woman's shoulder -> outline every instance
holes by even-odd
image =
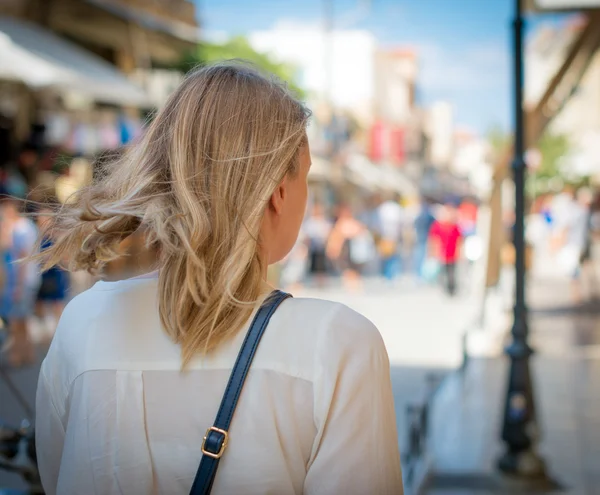
[[[387,354],[378,330],[368,319],[343,304],[327,300],[299,297],[286,300],[274,314],[259,347],[256,361],[253,366],[274,370],[293,377],[304,379],[313,383],[323,380],[325,375],[337,375],[344,368],[357,362],[366,362],[376,355],[386,358]]]
[[[320,348],[320,352],[331,353],[352,352],[356,349],[361,349],[384,346],[381,336],[375,325],[367,318],[356,311],[341,303],[328,300],[298,297],[287,300],[275,314],[274,320],[285,330],[279,335],[298,341],[310,341],[315,352]]]
[[[328,327],[334,324],[343,322],[351,326],[368,333],[377,332],[376,328],[366,317],[342,303],[330,300],[324,299],[304,297],[291,297],[281,307],[280,313],[297,321],[301,325],[303,320],[307,320],[313,323],[318,323],[323,327]]]
[[[117,282],[98,281],[90,288],[76,295],[67,305],[60,320],[55,336],[56,340],[72,343],[77,342],[81,344],[95,334],[95,329],[100,329],[105,337],[109,327],[116,326],[130,325],[140,319],[146,320],[157,312],[150,309],[155,308],[157,281],[149,279],[131,279]]]
[[[58,370],[66,376],[65,383],[70,383],[74,377],[86,371],[91,362],[102,362],[112,355],[114,348],[126,353],[127,349],[125,342],[139,342],[143,338],[149,339],[150,330],[160,325],[156,303],[156,282],[152,280],[132,280],[113,282],[98,282],[90,288],[76,295],[66,306],[61,317],[45,361],[45,367]]]

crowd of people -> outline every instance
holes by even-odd
[[[417,203],[408,202],[397,196],[373,195],[362,209],[343,203],[328,207],[316,201],[309,206],[297,243],[292,251],[279,267],[279,284],[292,289],[305,284],[323,287],[340,278],[347,289],[360,290],[366,277],[379,277],[391,285],[408,276],[423,283],[439,283],[451,297],[459,291],[457,271],[462,262],[475,261],[482,253],[482,241],[477,234],[478,204],[474,199],[449,198],[443,202],[435,202],[424,199]],[[51,336],[69,295],[69,273],[56,267],[43,274],[32,262],[16,263],[35,249],[38,233],[46,221],[48,211],[24,208],[23,198],[34,188],[36,174],[45,172],[51,159],[26,147],[19,156],[15,166],[3,169],[0,178],[0,286],[0,318],[10,327],[3,348],[11,365],[17,366],[31,362],[34,356],[29,337],[31,321]],[[600,201],[590,189],[582,188],[577,191],[567,188],[559,194],[541,196],[532,203],[527,222],[527,241],[535,249],[548,251],[557,266],[572,278],[575,298],[582,298],[585,286],[592,297],[597,289],[592,261],[594,236],[600,235]],[[45,240],[40,247],[47,247],[51,240]]]
[[[345,204],[340,204],[331,209],[332,215],[328,215],[325,206],[316,202],[309,209],[296,246],[282,265],[281,281],[284,286],[294,286],[309,283],[322,287],[335,277],[340,276],[346,286],[351,289],[360,288],[364,276],[379,276],[392,285],[403,275],[411,275],[424,282],[442,281],[449,295],[455,295],[457,291],[456,267],[462,259],[468,260],[464,247],[476,236],[478,206],[474,200],[450,198],[442,203],[431,202],[424,199],[417,205],[407,203],[397,196],[382,197],[378,195],[372,197],[367,206],[358,211]]]
[[[4,125],[0,118],[0,315],[0,321],[6,332],[0,332],[0,344],[9,364],[16,367],[34,362],[34,349],[30,337],[32,320],[50,338],[67,301],[69,282],[69,273],[59,268],[54,268],[42,274],[37,264],[30,261],[19,261],[30,256],[37,248],[39,231],[47,221],[50,211],[46,206],[57,200],[56,194],[65,171],[56,149],[43,145],[39,129],[33,125],[31,135],[26,142],[17,147],[10,137],[10,128]],[[40,248],[48,247],[50,240],[45,239]]]
[[[572,279],[573,298],[578,301],[588,298],[595,298],[599,296],[594,263],[594,243],[600,236],[600,196],[588,187],[575,188],[567,187],[558,194],[542,195],[533,202],[526,224],[527,242],[543,256],[538,257],[545,265],[550,265],[559,273]]]
[[[69,274],[59,267],[54,267],[42,274],[36,262],[22,260],[36,251],[39,230],[48,219],[49,210],[39,209],[34,217],[24,214],[22,201],[2,191],[2,199],[0,203],[0,252],[2,256],[0,264],[0,276],[2,280],[2,288],[0,294],[0,317],[8,327],[10,338],[4,343],[3,350],[6,354],[9,364],[14,367],[32,363],[35,357],[30,337],[30,327],[33,317],[50,338],[61,315],[68,296]],[[40,249],[47,248],[52,242],[48,239],[43,239]]]
[[[48,238],[38,245],[38,235],[47,221],[52,207],[66,201],[76,191],[90,182],[93,174],[92,152],[104,151],[96,156],[98,164],[106,157],[116,157],[120,146],[136,138],[139,133],[137,124],[124,116],[120,125],[111,130],[110,146],[100,138],[107,135],[107,127],[89,126],[73,125],[69,146],[56,144],[57,128],[66,128],[55,121],[49,124],[33,124],[25,142],[17,142],[13,135],[14,123],[0,113],[0,321],[6,332],[0,332],[0,346],[10,365],[18,366],[30,363],[35,359],[30,337],[32,325],[41,331],[41,335],[51,337],[71,291],[71,276],[63,269],[54,267],[42,274],[34,262],[17,262],[39,248],[46,249],[52,244]],[[121,268],[121,276],[132,271],[127,267],[123,269],[123,259],[107,267],[106,273],[111,276]],[[129,241],[136,249],[144,241],[133,235]],[[145,257],[139,256],[136,261]]]

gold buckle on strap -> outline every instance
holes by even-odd
[[[228,442],[228,432],[224,430],[212,426],[208,428],[203,439],[201,450],[203,454],[215,459],[220,459],[224,452]],[[211,431],[221,434],[225,437],[218,452],[214,453],[206,450],[205,445],[207,438]]]

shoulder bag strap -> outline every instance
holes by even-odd
[[[280,304],[292,295],[277,290],[272,292],[265,302],[260,307],[250,326],[233,368],[213,426],[207,430],[202,443],[202,457],[189,495],[209,495],[211,490],[220,460],[227,446],[230,425],[240,394],[258,345],[270,319]]]

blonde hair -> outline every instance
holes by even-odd
[[[306,141],[305,131],[309,112],[276,78],[263,74],[247,64],[228,62],[203,67],[190,73],[149,126],[142,140],[109,166],[94,184],[77,193],[73,200],[56,211],[45,232],[54,244],[39,255],[45,270],[65,260],[68,270],[96,270],[119,256],[117,249],[122,240],[143,228],[149,244],[159,248],[159,310],[161,322],[169,336],[182,347],[183,368],[196,353],[209,352],[238,331],[250,316],[261,293],[265,261],[260,258],[259,233],[263,214],[272,193],[285,176],[297,172],[299,150]]]

